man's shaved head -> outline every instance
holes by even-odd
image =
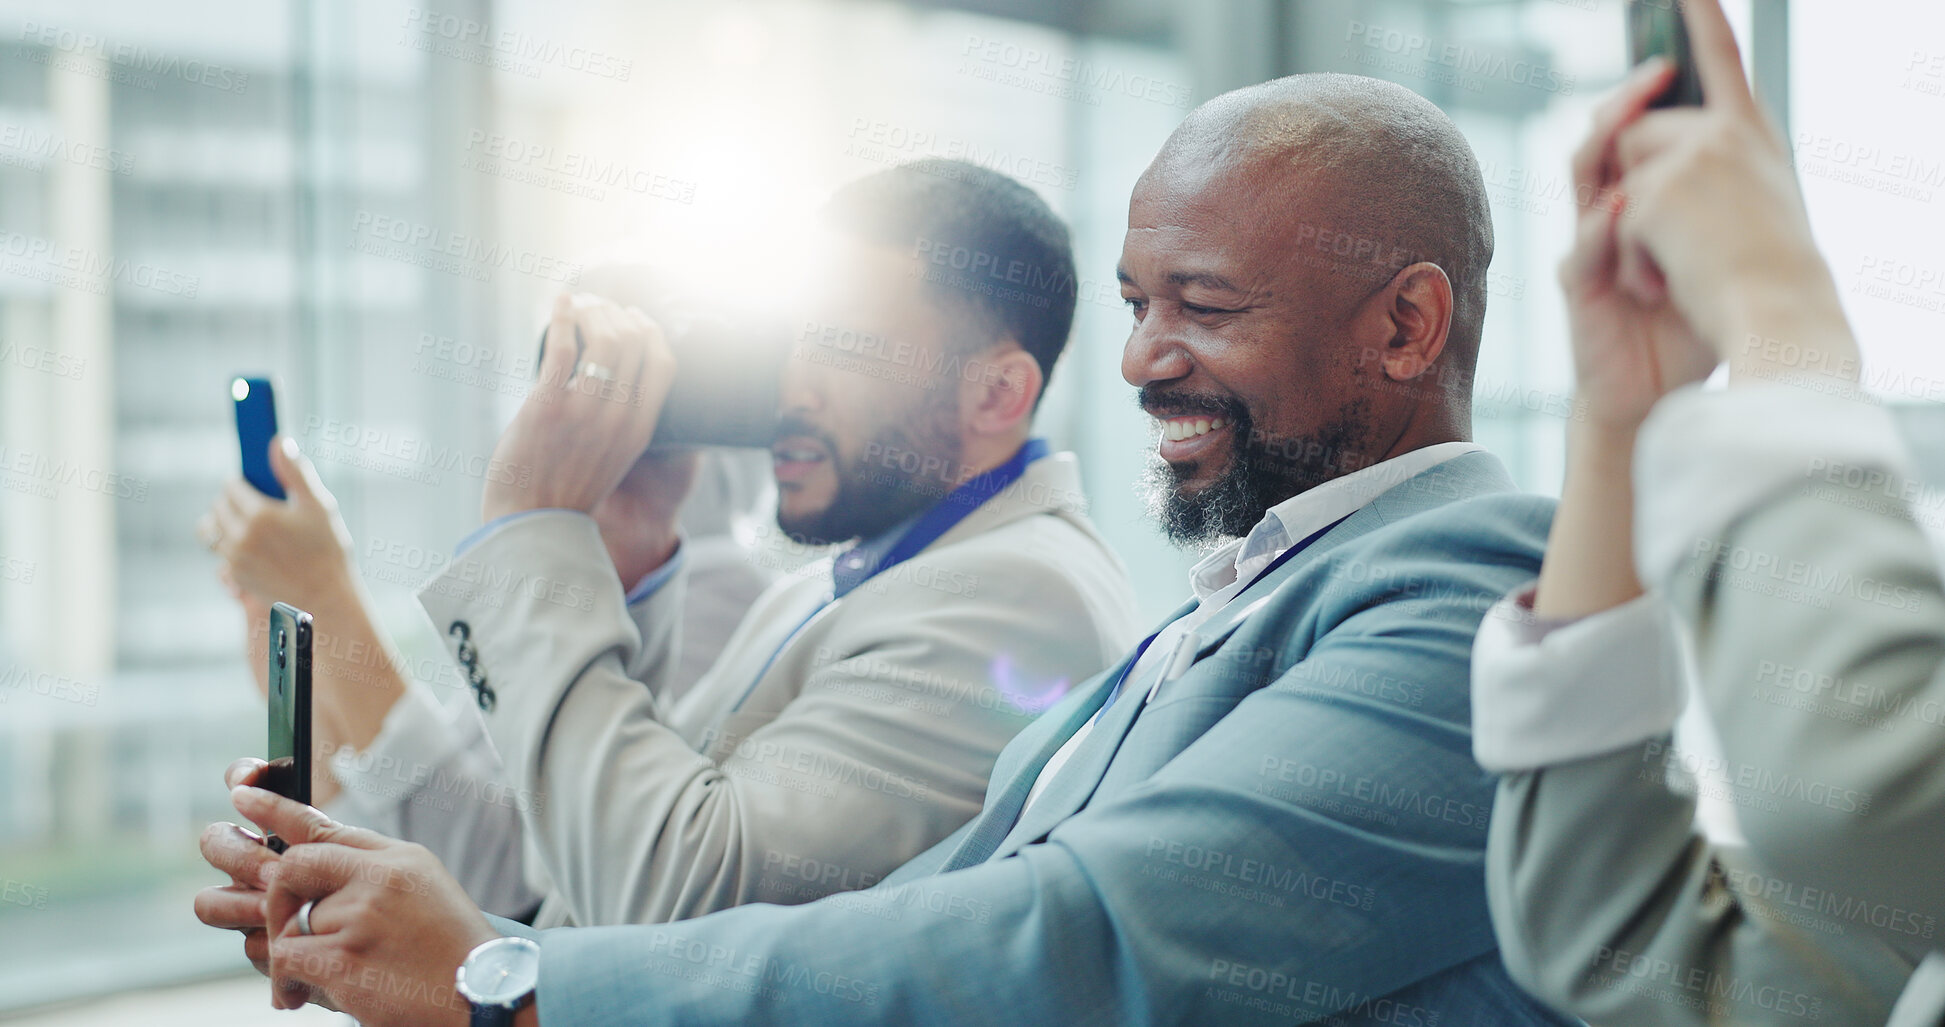
[[[1359,76],[1304,74],[1220,95],[1190,113],[1136,184],[1118,278],[1136,321],[1123,356],[1123,376],[1139,388],[1142,407],[1163,423],[1156,482],[1164,526],[1178,540],[1203,540],[1245,534],[1272,505],[1342,475],[1425,446],[1470,438],[1470,386],[1483,326],[1493,236],[1481,170],[1465,138],[1436,106],[1398,85]]]
[[[1225,93],[1196,108],[1172,135],[1143,176],[1263,172],[1279,168],[1290,201],[1316,205],[1304,216],[1315,233],[1297,241],[1306,262],[1373,288],[1407,265],[1423,260],[1443,267],[1454,289],[1453,338],[1469,374],[1481,333],[1486,304],[1486,274],[1495,246],[1483,175],[1469,143],[1439,107],[1403,86],[1372,78],[1334,73],[1291,76]]]

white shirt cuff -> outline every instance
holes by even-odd
[[[665,562],[646,574],[628,590],[624,598],[625,605],[632,607],[648,599],[668,583],[686,561],[688,545],[678,536],[677,547]]]
[[[1484,618],[1473,649],[1472,704],[1474,754],[1481,767],[1497,773],[1527,770],[1616,751],[1669,732],[1684,708],[1687,692],[1674,623],[1663,601],[1651,594],[1545,631],[1535,631],[1528,587],[1498,602]]]
[[[1895,500],[1909,474],[1910,461],[1892,418],[1884,408],[1868,401],[1819,394],[1794,385],[1760,384],[1708,391],[1694,386],[1675,391],[1659,403],[1644,424],[1638,438],[1634,466],[1637,507],[1635,538],[1638,572],[1650,591],[1665,587],[1690,559],[1715,559],[1730,525],[1779,493],[1825,486],[1882,489]]]

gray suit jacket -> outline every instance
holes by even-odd
[[[1884,1024],[1898,1002],[1898,1023],[1941,1023],[1937,978],[1907,978],[1921,958],[1938,950],[1945,892],[1938,856],[1945,848],[1945,597],[1933,549],[1913,521],[1906,499],[1937,500],[1907,482],[1897,443],[1880,411],[1822,399],[1807,390],[1777,387],[1672,396],[1644,431],[1636,459],[1642,577],[1693,630],[1699,685],[1719,737],[1721,761],[1676,753],[1665,733],[1508,775],[1502,784],[1489,847],[1493,911],[1509,966],[1534,992],[1593,1021],[1617,1024]],[[1694,829],[1697,791],[1730,801],[1747,845],[1709,844]],[[1637,629],[1631,647],[1645,655],[1666,642]],[[1642,680],[1637,700],[1665,692]],[[1641,677],[1670,673],[1644,660]],[[1608,651],[1630,646],[1629,638],[1608,638]]]
[[[1696,781],[1686,779],[1669,737],[1613,753],[1505,776],[1495,808],[1489,854],[1490,897],[1505,960],[1518,981],[1544,999],[1593,1023],[1647,1027],[1698,1027],[1702,1025],[1883,1025],[1916,961],[1871,931],[1872,908],[1848,889],[1811,888],[1776,877],[1740,846],[1713,845],[1694,830]],[[1720,789],[1719,774],[1705,771],[1700,787]]]
[[[684,598],[679,579],[630,612],[592,520],[565,513],[532,514],[499,527],[424,587],[420,602],[442,630],[461,624],[498,705],[484,718],[521,812],[529,880],[547,896],[539,923],[592,925],[673,921],[749,902],[795,903],[870,885],[974,816],[997,753],[1040,709],[1118,655],[1135,633],[1125,571],[1079,510],[1079,474],[1071,454],[1037,460],[1019,481],[985,503],[926,549],[831,603],[828,563],[815,564],[770,588],[753,606],[710,671],[672,707],[655,698],[671,667]]]
[[[1489,1027],[1563,1022],[1514,987],[1501,969],[1485,907],[1482,851],[1493,785],[1469,754],[1467,676],[1471,638],[1487,605],[1536,571],[1551,504],[1516,494],[1495,458],[1479,453],[1453,459],[1392,488],[1243,593],[1203,627],[1198,661],[1144,702],[1150,680],[1134,680],[1028,812],[1020,813],[1028,790],[1054,751],[1102,707],[1133,653],[1051,709],[1002,753],[980,816],[877,888],[789,908],[751,905],[676,925],[541,932],[540,1014],[544,1024],[1036,1025],[1377,1023]]]

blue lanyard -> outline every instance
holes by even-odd
[[[1250,580],[1230,601],[1234,601],[1293,557],[1306,549],[1350,516],[1346,515],[1314,532],[1281,553]],[[1095,716],[1099,718],[1119,698],[1127,678],[1149,647],[1169,625],[1164,626],[1141,642],[1133,657],[1126,665],[1109,696]]]
[[[956,526],[975,510],[1020,479],[1029,465],[1047,455],[1050,449],[1045,439],[1031,438],[1005,463],[965,482],[920,516],[874,564],[846,570],[852,573],[862,569],[863,574],[852,580],[848,572],[840,585],[835,570],[851,552],[841,555],[834,562],[834,584],[832,594],[815,608],[784,637],[731,709],[739,710],[785,649],[808,624],[832,602],[847,595],[868,580],[912,558]]]
[[[874,564],[847,565],[847,558],[855,559],[856,548],[834,560],[834,582],[833,599],[841,598],[873,577],[913,557],[961,522],[966,516],[1022,477],[1028,465],[1046,455],[1049,447],[1044,439],[1030,439],[1005,463],[965,482],[920,516]]]

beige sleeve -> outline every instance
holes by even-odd
[[[1030,559],[987,550],[933,559],[922,579],[980,582],[977,600],[922,587],[917,574],[887,576],[886,593],[859,596],[871,605],[839,649],[815,661],[796,698],[717,763],[662,723],[653,694],[624,671],[636,661],[637,632],[591,523],[534,517],[515,522],[480,543],[421,595],[435,622],[468,621],[484,669],[501,698],[486,723],[515,780],[534,797],[523,818],[530,846],[572,921],[583,926],[682,919],[749,902],[796,903],[868,885],[956,829],[978,810],[996,754],[1030,718],[994,684],[996,654],[1069,653],[1068,681],[1099,669],[1106,643],[1070,584]],[[517,568],[545,566],[546,585],[520,585]]]
[[[1666,735],[1618,752],[1507,775],[1501,781],[1488,840],[1488,894],[1503,957],[1516,981],[1550,1004],[1596,1024],[1685,1027],[1689,1025],[1882,1024],[1914,964],[1821,893],[1787,886],[1752,866],[1742,851],[1715,847],[1694,832],[1694,797],[1670,787],[1687,785]]]

